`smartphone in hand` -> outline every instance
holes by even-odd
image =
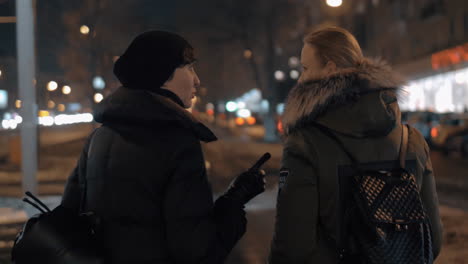
[[[261,166],[271,158],[271,154],[267,152],[249,169],[250,172],[254,172],[259,170]]]

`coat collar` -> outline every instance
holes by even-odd
[[[361,95],[375,91],[388,90],[400,91],[405,82],[401,76],[393,71],[385,62],[378,60],[364,59],[359,65],[353,68],[343,69],[331,75],[316,79],[300,83],[293,88],[288,95],[284,114],[282,120],[287,135],[294,128],[305,119],[310,120],[314,120],[332,108],[341,105],[357,100]]]
[[[94,113],[94,117],[97,122],[111,124],[113,123],[127,126],[136,125],[141,125],[151,127],[157,127],[161,125],[168,125],[173,124],[192,131],[201,140],[207,142],[214,141],[217,139],[213,132],[195,118],[192,114],[182,107],[172,99],[162,95],[143,90],[137,90],[120,87],[113,93],[99,104],[95,106]]]

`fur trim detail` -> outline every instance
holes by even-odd
[[[325,111],[331,106],[357,100],[362,93],[368,91],[375,91],[384,89],[388,89],[400,92],[406,82],[400,75],[393,71],[387,63],[381,60],[364,59],[359,65],[353,68],[342,69],[328,76],[300,83],[293,88],[288,95],[284,114],[282,120],[286,133],[287,133],[301,120],[305,118],[309,118],[313,119]]]

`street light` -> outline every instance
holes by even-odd
[[[58,104],[57,106],[57,110],[61,112],[64,112],[65,110],[65,105],[63,104]]]
[[[54,101],[50,100],[48,102],[48,108],[51,109],[55,108],[55,104],[56,105]]]
[[[80,28],[80,32],[84,35],[85,35],[89,34],[90,30],[90,28],[88,26],[84,25],[83,24]]]
[[[49,91],[54,91],[58,88],[58,84],[54,81],[50,81],[47,85],[48,92]]]
[[[93,78],[92,84],[94,88],[100,90],[104,89],[106,84],[103,78],[99,76],[97,76]]]
[[[233,102],[234,101],[230,101],[228,102],[227,102],[226,106],[226,110],[229,112],[233,112],[237,110],[238,108],[237,103]]]
[[[300,73],[296,70],[291,70],[290,73],[290,78],[295,80],[299,78]]]
[[[246,59],[250,59],[252,56],[252,51],[250,49],[246,49],[244,52],[244,56]]]
[[[0,77],[2,77],[2,71],[0,69]]]
[[[63,86],[62,91],[63,94],[67,95],[71,93],[71,87],[69,86]]]
[[[327,5],[331,7],[338,7],[342,5],[342,0],[326,0]]]
[[[274,75],[276,80],[281,81],[285,79],[285,75],[283,71],[279,70],[278,70],[276,71],[275,71]]]
[[[297,67],[299,64],[299,59],[297,57],[293,56],[294,57],[290,57],[288,61],[289,66],[293,68]]]
[[[94,96],[94,100],[96,103],[100,103],[103,99],[104,98],[102,94],[100,93],[96,93]]]

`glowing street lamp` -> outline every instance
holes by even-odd
[[[89,34],[90,30],[90,28],[88,26],[84,25],[83,24],[80,28],[80,30],[81,34],[85,35]]]
[[[62,91],[63,94],[67,95],[71,93],[71,87],[69,86],[63,86]]]
[[[47,104],[49,109],[51,109],[55,108],[56,105],[54,101],[50,100],[49,100]]]
[[[281,81],[285,79],[285,75],[283,71],[278,70],[276,71],[275,71],[274,75],[276,80]]]
[[[53,81],[50,81],[47,85],[48,92],[49,91],[55,91],[58,87],[58,86],[57,82]]]
[[[238,107],[237,103],[233,102],[234,101],[231,101],[227,102],[226,106],[226,110],[229,112],[233,112],[237,110],[238,108]]]
[[[246,49],[244,52],[244,56],[246,59],[250,59],[252,56],[252,51],[250,49]]]
[[[102,94],[100,93],[96,93],[94,96],[94,100],[96,103],[100,103],[104,98]]]
[[[2,77],[2,71],[0,69],[0,77]]]
[[[66,108],[64,104],[58,104],[57,106],[57,110],[61,112],[64,112]]]
[[[291,70],[290,73],[290,78],[295,80],[299,78],[300,74],[297,70]]]
[[[327,5],[331,7],[338,7],[342,5],[342,0],[326,0]]]

